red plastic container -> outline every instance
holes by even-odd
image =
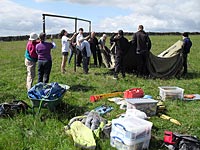
[[[175,139],[173,135],[173,132],[169,131],[164,131],[164,142],[168,144],[173,144],[171,145],[175,144]]]
[[[129,89],[124,92],[124,98],[142,98],[144,95],[144,91],[140,88],[131,88],[133,89]]]

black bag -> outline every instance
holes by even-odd
[[[180,135],[182,136],[177,136],[179,140],[180,139],[178,143],[178,149],[176,150],[200,150],[200,142],[196,137],[192,136],[188,136]]]
[[[16,113],[20,113],[20,112],[24,113],[29,109],[27,108],[31,108],[28,104],[21,100],[13,100],[13,102],[9,103],[4,103],[0,104],[0,117],[6,117],[10,116],[8,117],[13,117]]]
[[[167,146],[169,150],[200,150],[200,141],[197,137],[188,135],[184,135],[175,133],[169,134],[171,135],[166,134],[166,132],[165,132],[164,140],[166,148]],[[167,132],[167,133],[171,133],[169,132]],[[167,140],[170,139],[172,140]]]

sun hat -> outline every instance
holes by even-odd
[[[105,34],[103,34],[103,37],[107,37],[107,35]]]
[[[37,40],[38,39],[38,35],[35,33],[33,31],[30,35],[29,40]]]

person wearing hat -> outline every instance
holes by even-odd
[[[31,87],[32,87],[33,81],[35,77],[35,72],[36,64],[38,57],[37,53],[36,52],[36,45],[39,43],[38,36],[35,32],[31,33],[29,39],[27,43],[25,54],[25,65],[27,68],[27,74],[26,87],[28,91]]]
[[[51,43],[49,42],[44,41],[46,40],[46,34],[44,33],[40,33],[39,37],[40,39],[40,43],[36,45],[36,51],[38,55],[38,83],[40,82],[47,83],[49,82],[49,78],[52,66],[52,60],[51,53],[51,49],[56,48],[56,44],[53,42],[53,38],[51,38],[52,42]]]
[[[111,41],[115,42],[116,48],[115,66],[114,75],[113,79],[118,79],[118,75],[121,70],[122,76],[124,79],[125,75],[125,69],[123,63],[124,65],[124,57],[129,48],[129,44],[128,39],[127,40],[124,36],[124,34],[123,30],[119,30],[117,35],[115,35]]]
[[[187,74],[187,56],[190,52],[190,48],[192,47],[192,43],[189,37],[189,36],[188,32],[184,32],[182,35],[183,39],[183,47],[182,48],[183,52],[182,50],[183,56],[183,66],[184,70],[183,71],[183,75],[182,73],[183,76]]]

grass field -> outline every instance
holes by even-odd
[[[82,74],[82,68],[77,68],[76,74],[73,69],[73,64],[67,65],[67,73],[62,75],[60,71],[61,57],[61,49],[60,40],[55,40],[58,48],[52,51],[53,61],[53,65],[50,78],[50,82],[56,82],[69,85],[71,87],[62,100],[65,104],[62,111],[51,113],[47,109],[42,109],[40,115],[33,117],[30,110],[28,114],[20,114],[12,118],[0,119],[0,150],[73,150],[78,148],[74,147],[72,138],[67,136],[64,132],[63,127],[72,117],[80,115],[87,111],[94,109],[94,108],[103,104],[109,105],[114,107],[114,110],[110,113],[104,116],[106,119],[110,120],[125,111],[119,109],[117,105],[111,103],[104,99],[95,103],[90,103],[89,99],[90,95],[105,93],[116,91],[124,91],[127,89],[135,87],[140,87],[144,90],[145,94],[152,95],[155,100],[159,93],[158,86],[178,86],[185,89],[185,93],[189,94],[194,93],[200,93],[200,68],[199,59],[200,53],[199,49],[200,45],[199,41],[200,37],[199,35],[190,36],[193,44],[189,58],[189,72],[187,76],[179,80],[175,78],[166,80],[156,79],[148,79],[138,78],[132,74],[128,74],[125,79],[113,80],[112,76],[106,68],[95,68],[91,66],[88,75]],[[12,101],[14,98],[24,100],[30,104],[30,101],[27,97],[27,92],[25,87],[26,75],[26,68],[24,64],[24,54],[26,41],[15,41],[11,42],[0,42],[0,103]],[[190,102],[184,102],[180,100],[166,100],[165,104],[167,108],[167,114],[172,117],[180,121],[182,125],[178,126],[168,121],[163,120],[156,116],[149,119],[153,122],[152,137],[150,144],[150,150],[165,149],[161,148],[164,130],[169,130],[175,132],[194,135],[200,137],[200,102],[196,101]],[[157,54],[166,49],[178,40],[181,39],[181,36],[174,36],[150,36],[152,43],[152,53]],[[98,145],[97,149],[108,150],[115,149],[111,147],[108,139],[102,139],[97,141]],[[37,83],[37,77],[34,83]]]

